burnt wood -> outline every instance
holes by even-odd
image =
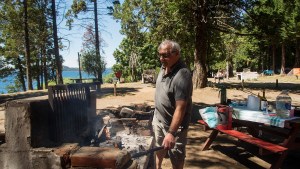
[[[126,168],[128,167],[124,167],[131,159],[129,152],[120,150],[120,149],[115,148],[111,148],[91,147],[82,147],[77,151],[71,155],[71,164],[72,168],[81,167],[99,168],[120,169]]]

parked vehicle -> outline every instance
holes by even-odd
[[[265,70],[261,73],[263,73],[263,75],[271,76],[274,75],[274,71],[272,70]]]

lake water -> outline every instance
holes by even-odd
[[[6,87],[9,85],[14,85],[14,77],[16,76],[9,76],[9,77],[2,79],[0,79],[0,94],[3,94],[7,93]],[[63,71],[62,74],[63,78],[79,78],[79,71]],[[112,73],[112,69],[108,68],[107,68],[105,72],[101,75],[104,77],[109,74]],[[85,72],[80,73],[82,74],[82,78],[94,78],[94,76],[89,75]],[[33,83],[35,89],[35,82],[34,84]]]

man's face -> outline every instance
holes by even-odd
[[[174,64],[176,52],[172,52],[171,49],[171,47],[167,45],[165,45],[161,47],[159,51],[159,55],[158,53],[161,62],[164,67],[170,67]]]

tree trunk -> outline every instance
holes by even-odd
[[[41,83],[40,79],[41,71],[40,72],[41,68],[40,63],[40,59],[41,58],[37,59],[36,64],[37,70],[36,75],[37,89],[40,90],[41,90]]]
[[[54,44],[54,48],[55,60],[57,68],[56,71],[56,75],[57,83],[59,84],[63,84],[62,69],[62,59],[60,58],[59,51],[58,41],[57,30],[56,15],[56,11],[55,0],[52,0],[52,9],[53,25],[53,32]]]
[[[207,19],[206,1],[202,0],[196,2],[200,3],[201,4],[197,4],[197,10],[195,15],[196,29],[195,49],[194,58],[193,83],[194,88],[203,88],[207,86],[207,73],[206,69],[207,49],[207,27],[206,23]]]
[[[82,83],[82,79],[81,68],[80,58],[80,54],[78,51],[78,61],[79,69],[79,73],[80,83]]]
[[[273,60],[273,45],[270,45],[268,49],[268,57],[267,61],[268,65],[268,70],[273,70],[275,72],[275,68],[273,69],[273,63],[274,65]]]
[[[265,63],[266,57],[265,59],[264,54],[262,51],[260,55],[261,57],[261,72],[265,70]]]
[[[272,69],[275,73],[276,72],[275,70],[276,66],[275,68],[276,60],[275,62],[276,54],[276,46],[274,42],[272,45]]]
[[[28,90],[33,90],[32,81],[31,65],[30,48],[29,36],[28,23],[28,17],[27,4],[27,0],[25,0],[23,1],[24,9],[24,25],[25,37],[24,35],[25,41],[25,51],[26,65],[26,69],[27,85]]]
[[[225,78],[228,79],[229,79],[229,63],[230,62],[226,61],[226,73]]]
[[[47,60],[47,50],[46,52],[48,41],[48,36],[42,36],[43,38],[42,42],[43,42],[40,47],[41,49],[41,71],[41,79],[42,89],[48,89],[48,83]],[[41,32],[47,32],[48,23],[47,22],[46,14],[47,9],[48,1],[46,1],[42,4],[42,8],[45,14],[44,15],[42,18],[40,28]]]
[[[296,50],[295,61],[294,68],[299,68],[300,66],[300,40],[299,36],[296,40]]]
[[[24,76],[24,72],[21,61],[20,57],[18,57],[17,60],[17,68],[19,69],[18,78],[18,79],[22,85],[23,92],[24,91],[28,90],[26,88],[25,80],[23,79],[25,79]]]
[[[233,63],[232,56],[228,61],[228,75],[227,73],[228,79],[230,77],[234,77],[233,68]]]
[[[44,64],[44,47],[42,46],[40,50],[40,57],[41,55],[40,60],[40,66],[39,70],[40,78],[41,85],[41,89],[44,89],[44,67],[45,69]]]
[[[131,79],[133,83],[135,81],[134,76],[134,68],[132,66],[131,71]]]
[[[286,43],[282,42],[282,47],[281,45],[282,49],[281,62],[281,72],[280,73],[281,75],[286,74],[285,71],[285,64],[286,62],[285,57],[286,59],[285,53],[286,55],[285,48],[285,44]]]
[[[46,49],[44,46],[43,50],[42,54],[43,52],[42,58],[43,56],[42,60],[43,68],[43,72],[45,85],[45,89],[48,89],[48,73],[47,69],[48,71],[47,66],[47,58]]]
[[[44,56],[43,52],[43,48],[42,47],[40,53],[41,51],[40,55],[41,55],[40,63],[41,61],[40,66],[41,64],[40,69],[40,77],[41,85],[41,89],[44,89],[44,69],[43,60]]]
[[[99,64],[98,62],[100,69],[98,73],[98,78],[99,82],[103,83],[102,78],[102,66],[101,62],[100,47],[99,37],[98,22],[98,17],[97,4],[97,0],[94,0],[94,11],[95,27],[95,39],[96,45],[95,43],[96,51],[96,57],[99,58]]]
[[[190,68],[191,64],[192,64],[191,60],[192,60],[191,56],[186,56],[184,62],[185,60],[185,64]]]
[[[50,68],[52,69],[50,70],[52,75],[55,74],[55,69],[54,68]],[[55,83],[57,86],[57,76],[53,77],[55,78]]]

